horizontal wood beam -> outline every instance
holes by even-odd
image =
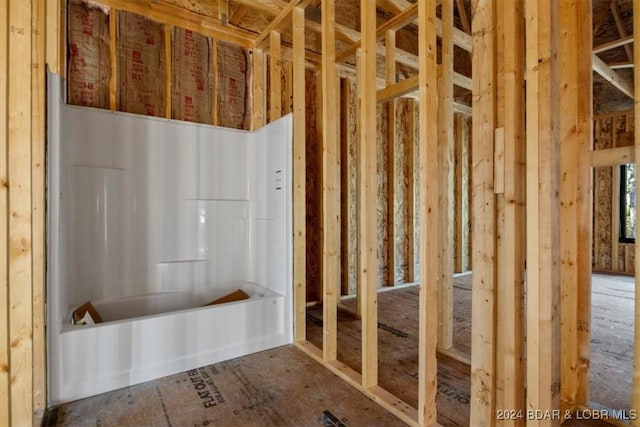
[[[634,63],[631,61],[628,61],[624,62],[618,62],[606,64],[613,70],[620,69],[627,69],[634,68]]]
[[[409,93],[414,92],[418,89],[419,80],[417,75],[409,78],[388,86],[376,92],[377,103],[381,103],[389,101],[403,96]]]
[[[259,46],[261,42],[265,41],[269,35],[271,31],[279,30],[283,23],[288,18],[292,11],[295,7],[299,7],[303,9],[309,4],[311,0],[291,0],[265,28],[257,37],[254,42],[254,47]]]
[[[591,166],[593,167],[616,166],[635,162],[635,146],[626,146],[624,147],[620,147],[590,151],[589,153]]]
[[[415,20],[418,9],[418,2],[410,6],[405,10],[377,28],[376,33],[376,40],[378,40],[384,36],[387,31],[397,31]],[[361,47],[361,41],[359,40],[346,48],[336,56],[336,62],[343,62],[352,55],[355,54],[356,50]]]
[[[619,47],[627,45],[633,42],[633,36],[627,36],[598,46],[593,48],[593,53],[595,54],[599,53]]]
[[[275,16],[279,14],[281,10],[287,6],[287,2],[280,0],[233,0],[238,4],[246,6],[252,9],[268,13]]]
[[[410,94],[418,90],[418,76],[416,75],[401,81],[395,84],[384,87],[377,91],[377,102],[379,103],[386,102],[390,100]],[[471,86],[472,84],[471,79],[458,73],[454,73],[454,84],[461,87],[471,90]]]
[[[194,13],[178,7],[169,5],[163,3],[141,2],[135,2],[124,0],[95,0],[95,3],[115,9],[138,14],[163,24],[176,26],[197,32],[218,39],[223,39],[236,45],[245,48],[253,48],[253,39],[257,35],[252,32],[229,25],[223,25],[215,19]]]
[[[336,23],[336,39],[341,40],[348,43],[353,43],[360,39],[360,33],[357,31],[343,25]],[[318,32],[316,33],[321,34],[321,24],[310,20],[305,20],[305,28],[311,31]]]
[[[626,95],[632,99],[634,99],[634,93],[633,85],[625,80],[605,63],[595,54],[592,54],[592,64],[593,70],[618,89]]]
[[[453,72],[453,83],[454,85],[465,89],[472,90],[472,79],[459,73],[455,72]]]
[[[418,417],[417,410],[395,396],[387,392],[378,386],[370,388],[363,387],[361,374],[343,363],[339,361],[325,362],[322,357],[322,350],[307,341],[295,342],[296,347],[312,358],[317,362],[324,366],[353,387],[361,392],[410,426],[418,426]]]
[[[454,27],[453,32],[453,37],[454,45],[468,52],[472,52],[473,47],[472,38],[472,36],[459,29]],[[436,17],[436,33],[438,37],[442,37],[442,21]]]

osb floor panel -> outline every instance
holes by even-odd
[[[378,296],[379,385],[415,408],[418,404],[418,286],[410,286],[395,290],[380,292]],[[470,386],[470,366],[439,354],[438,359],[438,422],[444,426],[467,426],[469,418]],[[350,313],[355,311],[356,299],[346,299],[341,303],[345,310],[338,310],[338,359],[356,371],[361,372],[361,321]],[[470,354],[470,310],[471,306],[470,275],[454,278],[454,348],[463,354]],[[322,307],[315,307],[307,310],[307,340],[322,349]]]
[[[63,405],[48,412],[43,422],[43,426],[191,426],[320,426],[327,427],[350,426],[403,426],[403,423],[303,353],[290,345],[212,365]]]
[[[592,288],[591,399],[596,407],[600,406],[616,410],[628,410],[630,406],[633,347],[633,330],[634,278],[625,276],[593,274]],[[395,290],[380,292],[378,298],[379,382],[381,386],[413,406],[417,407],[418,391],[417,379],[418,363],[418,286],[410,286]],[[469,366],[439,354],[438,359],[438,421],[444,426],[467,426],[469,418]],[[344,299],[341,305],[346,309],[338,311],[338,359],[355,370],[361,372],[361,321],[347,312],[355,310],[355,299]],[[469,358],[471,333],[471,275],[454,277],[454,351]],[[318,347],[322,348],[322,307],[314,307],[307,310],[307,339]],[[572,425],[600,425],[601,421],[580,420],[578,424],[574,419]]]
[[[283,347],[213,365],[63,405],[47,413],[43,424],[47,426],[207,426],[394,426],[402,423],[324,368],[293,347]],[[629,410],[632,377],[634,281],[632,277],[594,274],[592,286],[591,400],[604,407],[619,410]],[[379,384],[411,405],[417,406],[418,338],[418,287],[411,286],[379,293]],[[444,426],[469,426],[469,366],[439,354],[438,359],[438,421]],[[360,372],[361,354],[361,321],[347,312],[355,310],[355,299],[346,299],[341,305],[347,309],[338,311],[338,359]],[[471,275],[454,277],[454,351],[469,357],[470,351]],[[307,339],[318,347],[322,346],[322,307],[313,307],[307,311]],[[600,420],[573,420],[562,425],[571,427],[609,425]]]

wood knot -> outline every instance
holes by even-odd
[[[2,364],[0,367],[0,372],[7,373],[9,372],[9,366],[6,364]]]

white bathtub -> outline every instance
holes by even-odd
[[[64,325],[60,335],[62,384],[58,384],[55,404],[97,394],[111,390],[281,345],[289,343],[290,338],[284,329],[285,297],[252,282],[209,294],[165,293],[94,303],[105,322],[97,325]],[[245,300],[205,307],[185,308],[191,303],[203,304],[238,288],[242,289],[251,297]]]
[[[249,282],[236,286],[230,285],[213,289],[204,289],[197,291],[186,291],[162,292],[98,302],[92,304],[105,322],[111,322],[164,314],[185,310],[198,309],[206,309],[205,305],[210,302],[240,289],[248,295],[250,300],[268,297],[277,297],[278,294],[255,283]],[[71,318],[72,308],[67,317]],[[81,327],[74,324],[73,328]],[[248,302],[246,300],[237,302]]]
[[[241,131],[104,110],[70,106],[63,102],[63,81],[51,74],[48,81],[47,284],[47,331],[48,405],[54,405],[293,342],[293,328],[291,131],[293,118],[289,115],[254,132]],[[90,300],[105,322],[97,325],[74,325],[70,323],[71,311]],[[240,288],[251,296],[246,300],[205,307],[201,306]]]

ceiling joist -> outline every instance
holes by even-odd
[[[246,30],[230,25],[224,25],[216,19],[191,12],[181,8],[163,3],[147,2],[135,2],[124,0],[96,0],[95,3],[117,10],[139,14],[160,23],[179,27],[198,32],[204,35],[219,39],[223,39],[244,48],[252,48],[255,34]]]
[[[593,53],[596,54],[604,52],[618,47],[625,46],[633,42],[634,40],[633,36],[627,36],[616,40],[597,46],[593,48]]]
[[[386,31],[395,31],[402,28],[415,20],[418,10],[417,5],[419,4],[415,3],[402,12],[380,26],[376,31],[376,40],[378,40],[384,36]],[[336,56],[336,62],[342,62],[354,54],[361,45],[361,41],[359,40],[348,47],[338,54]]]
[[[633,85],[628,82],[612,69],[594,53],[592,57],[593,70],[618,89],[623,93],[632,99],[634,98],[634,90]]]

